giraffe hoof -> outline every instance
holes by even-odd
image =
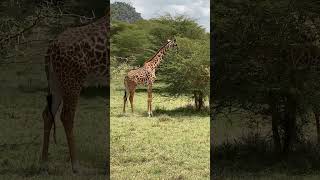
[[[73,170],[73,174],[76,175],[80,174],[79,173],[79,171],[77,170]]]
[[[80,169],[79,164],[76,164],[72,166],[72,167],[73,174],[77,175],[75,174],[80,174],[80,172],[79,167]]]
[[[48,166],[41,165],[40,168],[39,172],[40,172],[41,175],[49,175],[48,170],[49,169]]]
[[[48,170],[40,170],[40,175],[47,176],[49,175]]]
[[[78,168],[73,168],[72,171],[74,175],[76,175],[80,174],[80,172]]]

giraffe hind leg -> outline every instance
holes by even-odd
[[[129,93],[129,99],[131,107],[131,111],[133,114],[134,110],[134,107],[133,102],[135,91],[137,85],[136,83],[132,81],[128,81],[126,84],[126,86],[127,96]]]

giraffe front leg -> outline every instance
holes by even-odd
[[[152,87],[150,84],[148,87],[148,117],[152,117],[153,116],[152,109]]]

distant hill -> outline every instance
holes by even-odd
[[[137,12],[136,11],[134,7],[127,3],[121,2],[116,2],[111,4],[111,20],[115,20],[122,21],[130,23],[132,23],[139,20],[142,20],[141,14]]]

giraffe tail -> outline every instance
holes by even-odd
[[[127,95],[127,91],[125,90],[124,90],[124,98],[126,102],[128,97]]]
[[[124,80],[124,88],[125,86],[124,91],[124,97],[126,103],[128,99],[128,93],[129,95],[128,91],[127,82],[127,75]],[[128,103],[124,104],[128,106]]]
[[[48,94],[50,95],[47,95],[47,99],[48,111],[50,115],[52,120],[53,120],[53,136],[55,144],[57,144],[56,135],[56,125],[54,116],[52,112],[52,100],[53,102],[52,98],[52,94]]]

